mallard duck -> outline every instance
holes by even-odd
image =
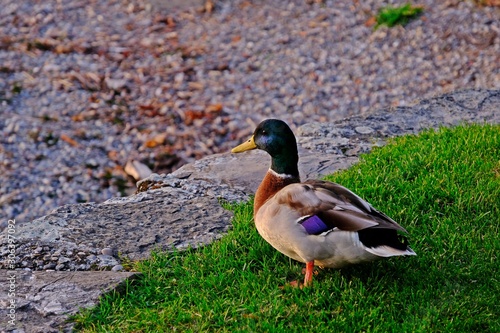
[[[306,264],[304,286],[309,286],[312,282],[314,266],[337,268],[352,264],[376,260],[381,258],[416,254],[409,246],[406,238],[398,234],[399,231],[406,233],[405,229],[347,188],[332,182],[317,180],[300,181],[298,166],[298,153],[296,140],[292,131],[285,122],[275,119],[268,119],[260,123],[249,140],[232,149],[231,153],[240,153],[248,150],[259,149],[266,151],[271,157],[271,166],[257,190],[254,200],[254,221],[259,234],[278,251],[293,259]]]

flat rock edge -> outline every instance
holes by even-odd
[[[1,244],[0,280],[5,287],[15,285],[15,325],[10,325],[8,321],[10,311],[8,307],[13,298],[8,296],[9,288],[0,289],[0,331],[5,332],[49,332],[72,331],[73,324],[65,322],[68,317],[81,309],[94,306],[102,295],[116,288],[137,273],[120,271],[121,258],[145,259],[153,249],[167,250],[173,246],[179,248],[207,244],[220,237],[230,228],[232,213],[220,207],[219,200],[234,201],[247,200],[258,184],[269,163],[267,156],[258,151],[239,155],[221,154],[210,156],[183,167],[169,175],[153,175],[138,184],[140,192],[130,197],[112,199],[100,204],[92,203],[63,206],[36,220],[16,227],[16,271],[9,270],[6,232],[2,233]],[[500,123],[500,90],[461,90],[418,102],[415,106],[381,110],[369,115],[352,117],[337,122],[306,124],[297,131],[301,157],[301,173],[304,178],[318,177],[348,167],[357,161],[359,154],[367,152],[375,145],[382,145],[387,138],[407,134],[415,134],[424,129],[468,123]],[[245,180],[238,176],[243,172],[247,173]],[[115,267],[117,271],[106,271]]]

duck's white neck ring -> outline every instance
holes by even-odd
[[[269,168],[268,173],[270,173],[274,176],[283,179],[295,178],[297,177],[289,174],[284,174],[278,173],[275,171]]]

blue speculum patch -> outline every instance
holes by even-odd
[[[302,226],[306,229],[307,233],[313,235],[317,235],[330,229],[318,216],[314,215],[313,215],[301,222]]]

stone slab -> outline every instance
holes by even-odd
[[[205,193],[210,187],[203,188],[201,183],[184,184],[186,189],[169,187],[149,191],[129,197],[112,199],[100,204],[90,203],[63,206],[43,217],[17,227],[16,233],[17,241],[17,248],[33,252],[34,247],[38,249],[37,253],[17,253],[19,268],[38,269],[32,265],[22,266],[22,261],[39,260],[48,256],[55,256],[52,251],[55,243],[66,252],[71,251],[75,257],[78,252],[100,255],[103,249],[108,248],[116,258],[125,257],[134,260],[147,258],[152,250],[169,250],[175,247],[184,247],[210,243],[228,230],[233,213],[222,208],[216,198]],[[0,263],[0,268],[5,268],[5,261]],[[32,244],[27,248],[26,243]],[[45,258],[44,265],[48,262]]]
[[[172,176],[183,179],[198,180],[203,180],[218,184],[225,184],[232,188],[239,189],[245,193],[250,194],[254,194],[270,165],[270,157],[263,151],[254,150],[239,154],[232,154],[228,153],[212,155],[192,163],[186,165],[173,172]],[[316,178],[327,175],[339,170],[347,168],[358,160],[355,156],[326,155],[309,150],[299,148],[299,171],[303,179]]]
[[[72,331],[73,324],[66,322],[67,317],[74,314],[81,309],[95,306],[102,294],[116,289],[127,279],[137,276],[137,273],[127,272],[66,272],[44,271],[14,271],[0,270],[0,283],[2,287],[0,291],[0,332],[50,333]],[[15,298],[15,313],[8,308]],[[14,293],[16,295],[9,295],[9,290]]]

